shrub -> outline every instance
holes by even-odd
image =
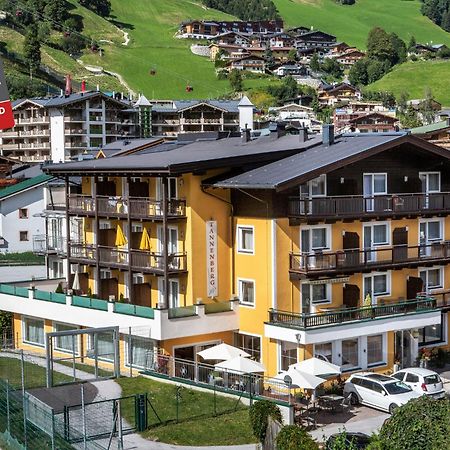
[[[277,449],[280,450],[318,450],[319,446],[308,433],[304,429],[294,425],[290,425],[282,428],[279,433],[276,439]]]
[[[56,288],[55,293],[64,293],[64,290],[61,282],[59,282]]]
[[[445,399],[437,401],[425,396],[410,401],[405,405],[396,409],[393,415],[382,426],[379,437],[379,448],[382,450],[436,450],[450,448],[450,399]]]
[[[266,434],[268,423],[268,418],[271,417],[272,419],[281,423],[282,419],[281,413],[279,407],[274,403],[267,400],[262,400],[254,403],[251,407],[249,411],[249,415],[252,428],[253,434],[260,442],[264,442]]]

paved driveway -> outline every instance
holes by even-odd
[[[370,435],[375,432],[379,431],[383,423],[390,415],[381,411],[363,406],[352,407],[350,411],[343,413],[336,413],[322,412],[317,416],[318,428],[310,432],[313,437],[319,441],[321,441],[333,434],[344,430],[362,432]]]

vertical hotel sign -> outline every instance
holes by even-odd
[[[5,78],[2,60],[0,58],[0,130],[2,130],[14,127],[15,123],[11,104]]]
[[[207,297],[216,297],[218,294],[217,252],[217,221],[206,221],[206,253],[207,275]]]

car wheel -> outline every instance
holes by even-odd
[[[399,406],[395,404],[391,404],[389,407],[389,413],[392,415],[394,412],[398,407]]]
[[[350,401],[351,405],[356,406],[360,403],[358,395],[355,393],[351,393],[350,396]]]

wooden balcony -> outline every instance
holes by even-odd
[[[388,303],[381,305],[352,308],[344,308],[331,311],[307,314],[298,313],[269,309],[269,324],[284,327],[302,330],[340,325],[352,322],[364,322],[376,319],[408,315],[425,313],[439,309],[436,298],[431,297],[417,297],[416,299],[405,301]]]
[[[414,193],[381,195],[370,197],[365,197],[361,195],[345,196],[334,196],[311,198],[303,198],[297,197],[289,199],[288,212],[292,224],[299,222],[312,222],[322,220],[334,221],[348,219],[381,218],[442,214],[450,214],[450,193],[445,192],[433,194]]]
[[[408,267],[412,268],[425,265],[450,263],[450,242],[446,241],[425,245],[410,246],[404,245],[398,245],[390,247],[380,247],[363,250],[358,249],[333,252],[323,252],[312,254],[290,254],[290,273],[307,276],[314,276],[348,274],[360,272],[367,272],[375,269],[380,270]]]
[[[158,220],[162,220],[163,216],[163,208],[162,201],[148,198],[135,197],[127,198],[116,196],[97,196],[98,212],[98,216],[115,217],[127,217],[129,212],[132,218],[144,219],[149,218]],[[81,195],[73,195],[69,197],[69,213],[75,214],[92,216],[95,215],[95,201],[91,196]],[[177,199],[171,199],[168,203],[168,219],[178,219],[186,217],[186,204],[185,200]]]
[[[159,275],[164,274],[164,258],[162,253],[137,250],[132,250],[122,249],[114,247],[98,246],[98,252],[99,264],[103,267],[125,269],[131,266],[132,270]],[[88,264],[96,264],[96,251],[95,246],[87,244],[80,244],[70,243],[71,253],[71,260],[77,261]],[[172,275],[187,272],[187,257],[186,253],[168,254],[168,272]]]

